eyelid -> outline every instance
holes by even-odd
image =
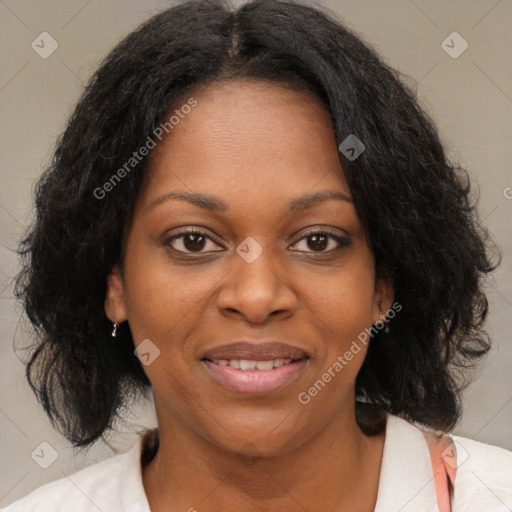
[[[343,238],[345,235],[340,234],[339,229],[337,230],[333,228],[327,227],[314,227],[310,228],[307,228],[299,234],[300,238],[297,240],[299,241],[306,236],[316,234],[326,234],[331,235],[336,238]],[[348,238],[348,234],[344,237]]]

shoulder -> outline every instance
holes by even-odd
[[[486,444],[462,437],[456,436],[451,436],[454,442],[457,454],[457,471],[455,487],[454,503],[462,510],[470,509],[476,503],[484,509],[490,511],[508,510],[512,509],[512,452],[495,446]]]
[[[108,458],[101,462],[92,465],[70,475],[44,485],[36,489],[26,496],[4,508],[1,512],[41,512],[45,511],[58,512],[85,512],[102,510],[106,512],[112,510],[129,510],[135,512],[149,512],[142,484],[140,464],[140,459],[142,439],[140,437],[128,452]]]
[[[448,471],[454,470],[453,511],[459,511],[486,510],[486,512],[512,510],[512,452],[499,447],[483,443],[463,437],[450,434],[447,436],[443,436],[447,443],[440,443],[440,454]],[[424,442],[428,445],[427,439],[433,432],[418,425],[409,423],[399,418],[391,419],[398,425],[402,436],[410,435],[413,430],[424,435],[428,433]],[[453,451],[457,457],[452,458]],[[416,457],[420,451],[416,449]],[[430,451],[429,458],[434,451]]]

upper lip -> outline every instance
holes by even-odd
[[[308,356],[303,350],[295,346],[275,341],[260,341],[256,342],[248,341],[239,341],[210,349],[203,355],[203,359],[214,360],[228,360],[232,359],[239,360],[249,360],[264,361],[282,358],[296,360],[302,359]]]

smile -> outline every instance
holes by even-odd
[[[234,392],[251,396],[259,396],[278,391],[297,379],[307,363],[308,357],[296,360],[278,358],[270,360],[245,360],[229,359],[213,360],[203,359],[202,363],[212,378],[224,387]]]

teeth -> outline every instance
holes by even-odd
[[[269,370],[291,363],[292,359],[285,359],[279,358],[277,359],[264,361],[248,360],[238,360],[234,359],[226,360],[211,360],[216,364],[223,366],[229,366],[236,369],[245,370]]]
[[[255,367],[259,370],[271,370],[273,367],[273,361],[271,360],[267,361],[260,361],[256,362]]]
[[[240,360],[240,364],[239,366],[241,370],[254,370],[256,367],[256,361],[254,360]]]

